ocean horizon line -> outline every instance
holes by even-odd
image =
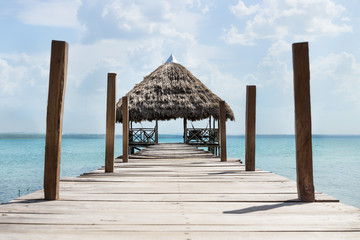
[[[0,133],[0,139],[41,139],[45,138],[46,134],[44,133],[35,133],[13,132],[9,132],[7,133]],[[104,133],[63,133],[62,136],[64,139],[69,138],[105,138],[106,134]],[[316,138],[327,137],[360,137],[360,134],[312,134],[312,136]],[[256,137],[295,137],[295,134],[278,134],[256,134]],[[158,135],[163,138],[174,137],[182,137],[183,133],[162,133]],[[245,134],[228,134],[227,137],[245,137]],[[122,134],[115,134],[115,138],[119,138],[122,137]]]

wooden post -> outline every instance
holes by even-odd
[[[183,122],[184,130],[184,143],[187,143],[187,120],[188,119],[184,118],[184,124]]]
[[[155,132],[156,130],[155,135],[155,142],[158,143],[158,120],[156,120],[156,123]]]
[[[226,138],[226,116],[225,105],[225,101],[219,101],[219,105],[220,113],[219,119],[220,137],[220,155],[221,161],[227,161],[227,157]]]
[[[209,118],[209,125],[208,123],[209,127],[209,141],[212,142],[211,126],[211,115]],[[208,146],[208,151],[212,153],[212,147]]]
[[[123,162],[128,162],[129,152],[129,117],[128,102],[128,98],[129,97],[125,96],[123,97],[122,98],[122,105],[123,123]]]
[[[307,202],[315,202],[313,179],[312,150],[311,114],[310,89],[310,75],[309,62],[308,45],[307,41],[302,43],[295,43],[292,45],[293,59],[294,81],[295,123],[296,153],[297,184],[298,196],[299,200]]]
[[[115,132],[116,109],[116,74],[114,73],[108,73],[107,92],[107,101],[106,124],[106,142],[105,165],[105,172],[112,173],[114,170],[114,154]]]
[[[247,86],[246,91],[246,130],[245,135],[246,133],[245,140],[245,161],[246,171],[255,171],[255,147],[256,125],[256,86]]]
[[[44,180],[44,194],[46,200],[57,200],[59,197],[59,183],[60,167],[61,151],[62,131],[63,113],[66,82],[68,58],[68,43],[63,41],[52,41],[51,55],[49,79],[48,103],[47,110],[46,138],[45,149]]]
[[[215,120],[214,118],[214,126],[215,126],[217,122],[218,131],[217,134],[218,142],[218,146],[216,150],[216,156],[220,156],[221,141],[220,136],[220,128],[219,119]]]

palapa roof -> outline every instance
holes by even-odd
[[[176,59],[171,55],[168,62],[158,67],[157,69],[147,76],[129,92],[127,94],[129,101],[129,120],[135,122],[159,120],[168,120],[180,118],[186,118],[193,121],[209,118],[211,116],[218,120],[219,116],[219,102],[221,99],[210,90],[186,68],[171,59]],[[116,105],[116,122],[122,122],[122,101],[121,97],[119,101]],[[234,120],[234,115],[230,107],[225,102],[226,114],[227,119]]]

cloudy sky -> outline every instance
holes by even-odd
[[[253,84],[257,85],[257,134],[294,134],[294,112],[291,43],[309,41],[311,72],[311,89],[313,134],[360,134],[360,5],[358,0],[271,0],[255,1],[230,0],[226,1],[206,0],[54,0],[1,0],[0,8],[0,132],[45,132],[49,66],[51,40],[63,40],[69,42],[69,63],[64,113],[63,133],[105,133],[106,79],[108,71],[117,73],[117,93],[118,99],[132,89],[134,85],[164,62],[171,54],[215,93],[229,103],[235,114],[236,122],[228,122],[228,134],[244,134],[245,94],[246,85]],[[183,125],[179,120],[160,123],[160,133],[180,133]],[[122,133],[118,124],[116,133]],[[200,127],[201,123],[193,123]]]

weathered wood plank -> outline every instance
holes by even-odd
[[[63,41],[52,41],[49,79],[48,102],[47,111],[46,134],[45,153],[44,176],[44,186],[45,198],[48,200],[56,200],[59,196],[59,192],[58,185],[59,187],[60,169],[61,149],[62,133],[63,113],[65,93],[67,73],[68,55],[68,43]]]
[[[122,106],[123,124],[123,143],[122,154],[123,152],[122,158],[123,162],[128,162],[129,156],[129,119],[128,98],[129,97],[126,96],[122,97]]]
[[[169,160],[135,159],[128,163],[116,163],[114,173],[105,173],[103,168],[77,178],[67,178],[60,181],[61,198],[57,201],[43,201],[43,191],[38,191],[14,200],[8,204],[0,205],[0,239],[47,239],[52,238],[67,239],[97,239],[100,235],[108,240],[121,238],[132,239],[237,239],[242,238],[249,239],[358,239],[360,235],[360,210],[354,207],[339,203],[331,197],[321,193],[315,193],[316,199],[326,202],[300,203],[297,195],[296,182],[270,172],[259,170],[247,172],[244,166],[237,161],[220,162],[215,158],[200,159],[194,158],[178,159]],[[189,150],[187,146],[160,146],[159,149],[170,148]]]
[[[310,72],[309,65],[308,42],[296,43],[292,45],[293,57],[294,83],[295,120],[296,157],[297,185],[299,198],[303,201],[311,202],[315,200],[314,195],[313,175],[312,154],[312,142],[311,119],[310,87]]]
[[[245,140],[245,161],[246,171],[255,171],[255,154],[256,122],[256,86],[247,86],[246,91],[246,120],[245,135],[246,133]]]
[[[226,116],[225,101],[219,101],[219,112],[220,110],[219,117],[219,121],[220,139],[220,158],[222,162],[227,161],[227,155],[226,136]]]
[[[114,156],[115,134],[116,111],[116,74],[114,73],[108,73],[107,90],[107,99],[106,122],[106,137],[105,168],[105,172],[113,172],[114,170]]]

